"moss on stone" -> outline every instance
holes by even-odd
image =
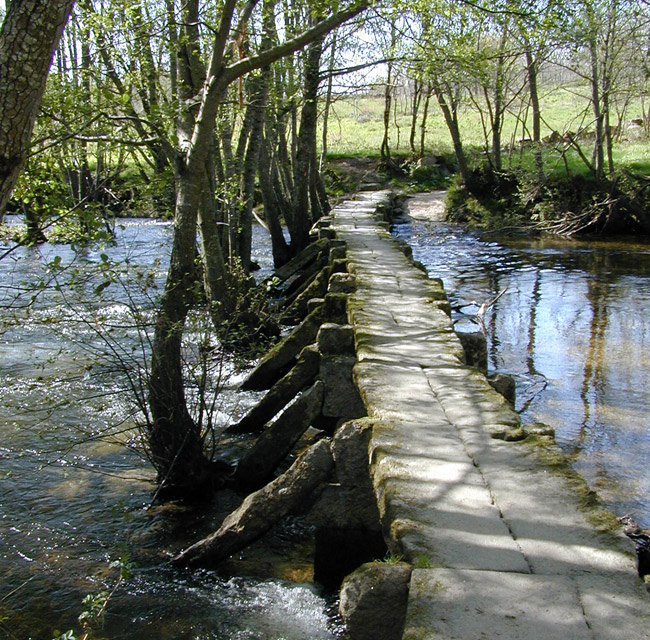
[[[551,435],[530,434],[521,444],[530,448],[537,460],[559,477],[563,479],[570,492],[576,497],[577,506],[591,525],[607,540],[613,544],[621,541],[621,526],[614,514],[605,507],[596,493],[590,488],[585,480],[571,465],[571,458],[565,454],[555,442]]]

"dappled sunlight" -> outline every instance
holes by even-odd
[[[592,628],[606,635],[611,625],[602,612],[582,609],[581,586],[572,581],[578,576],[621,576],[624,598],[637,613],[642,607],[631,544],[616,531],[610,517],[607,537],[589,522],[596,512],[586,491],[575,478],[549,435],[541,445],[557,451],[555,466],[547,466],[538,459],[517,414],[481,374],[448,355],[457,349],[457,341],[449,339],[451,319],[427,313],[427,282],[401,273],[396,282],[390,276],[394,269],[411,269],[397,245],[384,238],[366,238],[364,253],[371,247],[375,257],[371,267],[355,269],[356,252],[353,236],[347,252],[360,285],[350,301],[359,357],[353,375],[373,425],[369,451],[371,472],[385,536],[392,551],[423,569],[413,573],[405,635],[477,638],[486,628],[509,637],[562,638],[592,638]],[[528,322],[537,339],[551,349],[550,361],[560,377],[568,354],[559,357],[564,325],[575,327],[592,317],[575,307],[553,313],[549,307],[532,318],[520,314],[511,330],[520,334]],[[521,290],[504,279],[491,285],[505,294],[498,297],[498,310],[521,297]],[[563,281],[554,294],[582,302],[589,288],[585,282],[573,293]],[[643,624],[638,618],[622,626],[633,633]],[[590,587],[592,594],[608,589],[606,580]],[[348,211],[337,213],[343,220],[364,215]],[[508,434],[516,432],[523,443],[505,441]],[[530,332],[523,331],[524,339],[530,344]],[[418,591],[418,579],[428,586]],[[340,237],[349,238],[342,227]]]

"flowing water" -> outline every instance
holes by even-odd
[[[236,506],[235,496],[224,495],[213,509],[193,510],[172,505],[150,507],[153,485],[151,466],[138,454],[137,412],[132,401],[140,388],[143,354],[147,354],[153,300],[163,286],[171,239],[170,224],[126,219],[116,230],[116,243],[99,248],[76,248],[63,245],[16,249],[0,261],[0,429],[0,573],[0,637],[51,639],[55,630],[82,629],[77,617],[91,605],[82,598],[95,595],[101,607],[102,592],[112,592],[97,638],[265,640],[329,640],[341,634],[329,610],[332,603],[313,586],[308,531],[296,520],[276,528],[262,545],[254,545],[215,572],[181,572],[166,565],[169,556],[214,529],[219,517]],[[255,397],[234,392],[243,375],[228,362],[215,361],[214,369],[223,386],[215,412],[217,422],[227,423],[229,415],[238,416]],[[267,239],[258,228],[255,257],[267,274],[271,268]],[[131,565],[127,579],[120,583],[117,562]],[[192,330],[197,343],[202,335],[200,325]],[[186,345],[190,355],[195,342]],[[0,245],[0,254],[10,247]]]
[[[138,368],[147,349],[149,310],[163,283],[172,230],[167,223],[127,220],[117,230],[116,244],[90,249],[46,245],[37,249],[18,249],[0,261],[0,304],[3,310],[0,337],[0,518],[0,637],[51,639],[55,630],[81,629],[76,617],[90,606],[81,599],[117,587],[108,604],[99,638],[329,640],[342,634],[327,610],[331,603],[311,583],[308,534],[296,520],[277,528],[263,545],[251,547],[217,572],[180,572],[165,565],[168,556],[215,527],[218,516],[234,507],[233,497],[225,495],[214,510],[197,511],[170,505],[150,507],[153,475],[150,466],[137,454],[138,434],[134,427],[133,391],[138,389]],[[650,385],[650,247],[631,241],[601,242],[483,238],[424,216],[396,228],[433,275],[443,278],[454,309],[454,318],[460,331],[479,328],[474,315],[480,304],[504,292],[484,316],[491,369],[515,375],[518,391],[517,407],[526,421],[542,421],[556,427],[558,441],[573,457],[576,467],[618,515],[632,510],[644,526],[650,526],[650,434],[646,392]],[[242,374],[226,362],[217,371],[228,370],[215,417],[223,422],[241,413],[254,398],[233,393]],[[119,569],[110,564],[127,556],[133,564],[128,579],[118,585]],[[268,243],[259,233],[257,261],[269,272]],[[133,387],[125,386],[124,370],[132,372]]]
[[[442,277],[451,302],[457,331],[480,330],[477,314],[480,305],[502,294],[484,315],[484,329],[488,342],[489,370],[513,375],[517,383],[517,408],[525,422],[543,422],[556,428],[556,440],[571,457],[575,467],[617,516],[632,512],[641,526],[650,527],[650,417],[648,395],[650,383],[650,239],[594,240],[526,239],[473,234],[439,220],[436,198],[420,196],[411,201],[412,219],[395,226],[395,233],[412,245],[414,258],[424,263],[432,277]]]

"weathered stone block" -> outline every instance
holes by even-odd
[[[301,252],[287,263],[274,272],[274,277],[281,281],[287,280],[294,274],[304,269],[322,252],[326,254],[329,252],[330,240],[322,240],[317,242],[310,244]]]
[[[492,387],[514,406],[516,398],[516,387],[514,378],[509,374],[496,373],[489,377],[488,376],[488,381]]]
[[[354,333],[352,327],[346,324],[344,325],[332,323],[324,323],[321,327],[318,333],[317,338],[318,349],[321,354],[330,355],[355,354]]]
[[[460,332],[457,334],[462,344],[465,355],[465,363],[476,368],[484,373],[487,373],[487,341],[485,335],[480,331],[474,332]]]
[[[344,530],[349,529],[360,529],[371,530],[381,534],[381,528],[377,504],[372,491],[358,486],[352,487],[345,487],[338,484],[327,484],[319,498],[310,511],[309,522],[319,528],[336,529]]]
[[[300,396],[293,404],[289,405],[279,417],[259,436],[254,444],[246,453],[237,466],[235,477],[240,484],[247,487],[257,488],[263,485],[272,475],[275,470],[286,457],[302,435],[308,428],[316,417],[320,414],[323,400],[323,384],[318,380],[311,388]]]
[[[352,368],[356,361],[355,357],[351,356],[338,355],[334,356],[321,356],[320,378],[324,384],[325,389],[322,415],[330,417],[357,418],[366,415],[366,410],[352,379]]]
[[[406,242],[400,238],[395,240],[399,248],[402,252],[407,258],[412,259],[413,254],[411,246]]]
[[[296,364],[287,374],[274,384],[265,396],[236,424],[229,427],[228,432],[245,433],[258,431],[297,395],[299,391],[312,384],[319,371],[320,355],[315,345],[310,345],[303,349]]]
[[[324,298],[312,298],[307,301],[307,308],[308,314],[313,312],[316,309],[321,306],[324,302]]]
[[[327,321],[340,324],[346,324],[348,320],[347,317],[347,294],[339,293],[328,293],[325,297],[323,316]]]
[[[343,293],[348,294],[354,292],[356,285],[356,277],[348,273],[333,273],[330,277],[328,285],[328,292],[337,293]]]
[[[266,532],[279,520],[291,511],[303,505],[326,480],[331,471],[333,463],[328,440],[321,440],[300,455],[287,471],[261,489],[249,495],[240,506],[224,520],[219,530],[193,545],[174,558],[173,562],[177,565],[214,566],[232,554],[243,548]]]
[[[343,486],[348,487],[360,486],[372,488],[372,484],[369,472],[369,444],[372,433],[373,420],[368,419],[350,420],[343,424],[336,430],[331,446],[336,468],[337,479]]]
[[[283,315],[282,320],[283,324],[297,324],[307,315],[307,304],[310,299],[318,298],[324,296],[327,291],[328,283],[331,273],[331,267],[327,264],[315,275],[309,283],[293,300],[289,305]]]
[[[314,342],[323,319],[323,307],[317,307],[292,332],[270,350],[260,361],[241,386],[242,390],[261,390],[268,389],[288,371],[303,348]]]
[[[409,583],[412,567],[405,563],[390,564],[374,562],[363,565],[345,579],[341,589],[339,611],[348,628],[349,634],[352,640],[401,640],[408,602]]]

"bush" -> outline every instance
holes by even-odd
[[[483,229],[500,229],[515,228],[532,232],[539,231],[568,235],[583,233],[612,234],[650,232],[650,217],[648,213],[650,202],[650,179],[624,171],[613,179],[599,181],[586,173],[569,176],[551,175],[541,185],[531,172],[518,171],[494,172],[488,165],[473,170],[467,185],[461,183],[459,178],[450,186],[447,197],[448,220]]]

